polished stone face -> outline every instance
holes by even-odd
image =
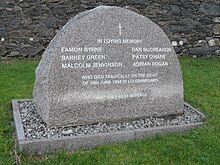
[[[36,70],[36,78],[34,92],[34,99],[38,113],[49,126],[57,125],[61,126],[70,125],[81,125],[100,122],[115,122],[151,116],[165,116],[181,114],[183,111],[183,85],[179,62],[168,38],[161,28],[145,17],[131,11],[117,7],[111,7],[101,6],[92,10],[84,12],[71,19],[58,33],[49,45],[43,55],[39,65]]]

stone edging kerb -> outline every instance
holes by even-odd
[[[19,108],[19,102],[30,101],[32,99],[23,99],[21,100],[12,100],[12,107],[16,133],[17,137],[17,141],[19,149],[27,153],[47,153],[54,152],[60,149],[64,149],[69,151],[73,151],[79,149],[86,149],[93,148],[96,146],[104,144],[108,144],[125,142],[130,140],[134,140],[141,139],[158,134],[163,134],[171,132],[179,132],[183,131],[199,126],[203,124],[202,122],[190,124],[167,126],[134,130],[123,131],[106,133],[101,133],[89,135],[85,135],[72,137],[67,137],[57,138],[45,139],[25,140],[25,136],[20,115]],[[204,117],[206,117],[202,113],[197,110],[187,103],[184,104],[191,108]]]

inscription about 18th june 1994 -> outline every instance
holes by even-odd
[[[123,62],[123,60],[119,61],[113,61],[109,60],[108,54],[105,54],[105,50],[102,46],[96,47],[66,47],[64,46],[59,49],[62,54],[61,59],[62,60],[61,67],[63,69],[82,69],[91,68],[95,69],[106,68],[113,68],[128,67]],[[133,47],[131,46],[128,51],[132,53],[125,58],[130,58],[131,63],[132,67],[159,67],[168,66],[169,62],[166,59],[166,54],[163,53],[169,53],[172,49],[168,47],[163,48],[155,47],[138,47],[138,43],[142,43],[143,39],[97,39],[97,43],[102,44],[125,44],[134,45]],[[105,74],[81,75],[82,85],[98,85],[123,84],[146,83],[157,83],[159,74],[156,72],[148,73],[145,72],[141,73],[120,73],[115,74],[113,73],[109,74]]]

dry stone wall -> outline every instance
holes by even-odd
[[[0,58],[17,57],[27,58],[32,57],[41,56],[43,52],[57,32],[70,18],[78,13],[95,7],[101,5],[110,5],[123,7],[134,11],[147,17],[160,26],[168,36],[175,48],[176,53],[181,54],[187,54],[199,56],[205,56],[220,55],[220,0],[137,0],[129,0],[125,1],[121,0],[104,0],[100,1],[96,0],[0,0],[0,18],[1,22],[0,27]]]

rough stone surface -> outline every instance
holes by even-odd
[[[220,49],[218,50],[216,50],[215,53],[216,56],[220,56]]]
[[[0,56],[5,56],[7,54],[7,50],[2,47],[0,47]]]
[[[171,5],[171,10],[173,14],[180,14],[181,10],[180,12],[180,8],[176,5]]]
[[[174,33],[186,33],[186,34],[191,32],[193,27],[191,26],[183,25],[185,26],[179,25],[174,25],[170,27],[170,31],[172,31]]]
[[[215,26],[214,24],[213,30],[215,35],[220,35],[220,24],[216,24]]]
[[[12,51],[9,56],[11,57],[15,57],[19,55],[19,52],[17,51]]]
[[[39,65],[36,70],[36,77],[34,93],[34,98],[37,110],[44,120],[49,126],[56,125],[81,125],[106,121],[104,122],[120,121],[151,116],[161,116],[176,115],[183,112],[183,89],[182,78],[178,60],[169,40],[161,28],[145,17],[131,11],[122,8],[101,6],[92,10],[82,13],[71,19],[55,37],[51,42],[49,46],[44,53]]]
[[[209,46],[211,47],[216,46],[220,46],[220,42],[219,39],[210,39],[208,42]]]
[[[197,47],[193,48],[189,48],[189,50],[190,54],[195,55],[200,55],[198,56],[205,55],[214,55],[216,50],[219,48],[217,47]]]
[[[100,123],[89,125],[78,126],[56,127],[48,127],[42,119],[36,112],[34,103],[30,100],[31,101],[23,101],[18,103],[21,118],[23,126],[26,140],[30,140],[48,138],[57,138],[71,136],[79,136],[93,134],[113,132],[122,131],[128,131],[142,129],[147,128],[151,128],[169,126],[188,124],[197,123],[204,121],[204,117],[200,114],[186,105],[184,105],[184,112],[182,115],[170,118],[166,118],[160,117],[162,118],[153,117],[143,118],[126,122],[110,123]]]
[[[213,30],[214,25],[219,22],[219,7],[220,3],[219,0],[195,0],[191,1],[187,0],[176,1],[162,0],[130,0],[126,1],[118,0],[115,1],[111,0],[104,0],[100,1],[96,0],[83,0],[79,1],[73,0],[48,0],[50,1],[42,0],[36,0],[20,1],[18,2],[14,0],[6,1],[1,0],[0,3],[0,16],[1,20],[0,31],[0,39],[4,38],[4,42],[0,42],[0,47],[1,47],[8,52],[3,57],[9,57],[12,51],[18,51],[19,55],[14,57],[33,57],[42,55],[42,51],[33,54],[34,51],[42,47],[47,47],[49,43],[55,35],[58,30],[62,28],[65,23],[73,16],[81,12],[95,7],[101,5],[110,5],[124,7],[148,17],[150,19],[161,27],[168,36],[171,41],[175,38],[177,42],[184,39],[188,39],[188,42],[183,45],[179,45],[175,50],[180,54],[189,54],[189,48],[193,47],[195,42],[199,40],[203,40],[207,37],[217,38],[219,34],[215,34]],[[22,47],[21,43],[27,45],[31,45],[31,47]],[[32,37],[34,41],[30,40]],[[15,46],[11,46],[12,43]]]
[[[211,3],[207,3],[205,2],[200,5],[200,9],[205,15],[209,15],[220,16],[220,4]]]
[[[217,18],[213,18],[213,22],[218,23],[220,23],[220,17],[215,17]]]
[[[135,12],[137,13],[141,13],[140,12],[137,8],[129,6],[125,6],[124,8]]]
[[[130,140],[135,140],[144,138],[158,134],[163,134],[171,132],[175,132],[184,131],[193,128],[202,124],[205,119],[204,115],[198,111],[188,104],[184,102],[184,114],[180,116],[173,118],[155,118],[153,117],[135,120],[129,122],[113,123],[100,123],[92,125],[81,126],[71,127],[48,127],[36,113],[32,100],[28,99],[21,100],[12,100],[13,115],[15,124],[16,135],[19,149],[23,152],[28,153],[34,154],[38,153],[41,154],[54,152],[60,149],[64,150],[73,151],[77,149],[90,149],[98,145],[112,143],[117,143],[124,142]]]
[[[207,40],[200,40],[196,42],[194,46],[197,47],[207,47],[208,45],[206,41]]]

